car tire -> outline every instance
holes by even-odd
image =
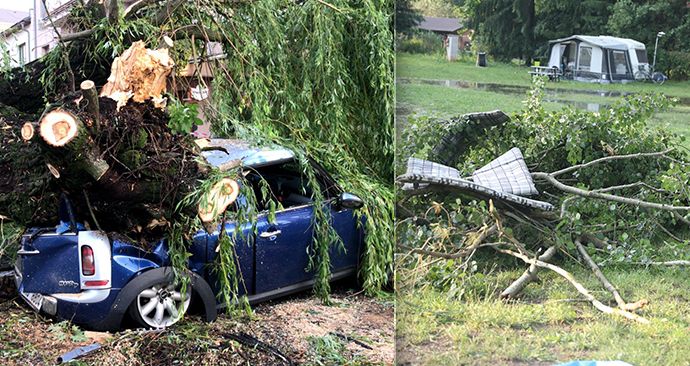
[[[183,295],[181,283],[175,283],[165,279],[160,279],[152,282],[137,294],[128,309],[130,317],[140,326],[146,328],[165,328],[171,326],[180,320],[189,308],[192,296],[192,288],[191,283],[187,285]]]

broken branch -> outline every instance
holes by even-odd
[[[603,285],[605,289],[609,291],[613,296],[620,309],[625,310],[632,311],[642,307],[648,303],[648,301],[644,299],[632,304],[626,303],[618,291],[605,276],[599,267],[588,254],[585,248],[580,241],[580,238],[573,241],[578,251],[586,263],[592,270],[595,275]]]
[[[517,296],[524,288],[525,286],[537,279],[537,272],[539,271],[539,267],[535,264],[531,264],[529,268],[524,271],[522,275],[504,290],[503,290],[499,296],[501,298],[513,298]],[[542,254],[538,258],[538,260],[543,261],[547,261],[551,259],[555,254],[557,252],[557,248],[555,246],[551,246]]]
[[[640,323],[646,324],[650,323],[647,319],[631,312],[625,310],[613,308],[604,304],[599,301],[581,284],[568,272],[561,267],[535,259],[530,258],[527,256],[507,249],[493,248],[499,252],[513,256],[520,259],[529,264],[533,264],[537,266],[549,269],[557,273],[571,283],[576,289],[576,290],[592,303],[595,308],[607,314],[615,314]]]
[[[536,179],[541,179],[545,180],[557,188],[565,192],[588,198],[593,198],[622,203],[645,208],[656,209],[668,211],[686,211],[690,210],[690,206],[676,206],[651,202],[625,197],[605,193],[594,190],[587,190],[578,188],[564,184],[559,181],[550,173],[537,172],[532,174],[532,177]]]
[[[559,170],[555,172],[551,173],[551,176],[556,176],[577,170],[591,166],[597,164],[608,161],[629,159],[633,159],[645,157],[653,157],[662,156],[672,151],[672,149],[668,149],[660,152],[644,153],[639,153],[623,155],[617,155],[609,156],[593,160],[589,162],[575,165]]]
[[[95,87],[95,83],[90,80],[86,80],[81,83],[80,87],[83,96],[87,103],[86,109],[93,118],[94,120],[94,131],[97,133],[99,129],[100,119],[100,115],[98,99],[98,95]]]

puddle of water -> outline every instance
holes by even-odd
[[[428,79],[406,78],[399,78],[395,80],[402,84],[432,85],[453,88],[480,90],[504,94],[525,95],[530,87],[493,83],[486,83],[457,80],[444,80]],[[619,97],[637,94],[634,92],[595,90],[569,89],[559,88],[546,88],[544,92],[546,99],[552,99],[551,101],[575,106],[576,108],[597,111],[601,108],[607,106],[607,104],[576,102],[558,99],[559,95],[564,94],[577,94],[604,97]],[[690,106],[690,98],[677,98],[680,105]],[[601,106],[594,110],[589,105],[597,105]]]

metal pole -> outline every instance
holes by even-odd
[[[652,73],[654,72],[655,68],[656,61],[657,49],[658,44],[659,34],[657,34],[655,42],[655,47],[653,61],[652,69]]]

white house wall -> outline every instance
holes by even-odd
[[[19,59],[19,45],[24,44],[24,63],[29,62],[30,58],[29,39],[29,34],[24,31],[19,31],[21,32],[16,32],[8,36],[4,43],[6,50],[9,54],[10,59],[10,63],[12,67],[20,66]]]

